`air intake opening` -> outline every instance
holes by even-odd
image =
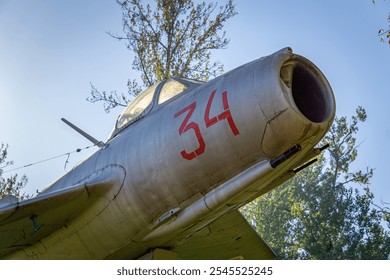
[[[326,120],[329,116],[329,111],[330,105],[329,94],[325,85],[326,81],[323,81],[323,77],[318,75],[315,70],[306,64],[299,61],[294,61],[292,64],[291,61],[281,69],[281,77],[285,84],[291,88],[292,96],[295,103],[300,112],[309,120],[316,123],[320,123]]]

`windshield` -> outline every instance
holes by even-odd
[[[188,85],[171,78],[165,82],[165,83],[161,90],[158,101],[158,104],[161,104],[175,96],[182,92],[188,88]]]
[[[136,118],[141,115],[148,106],[152,103],[154,92],[157,87],[159,83],[156,84],[148,88],[139,95],[125,110],[119,117],[116,124],[116,129],[119,129],[123,127],[132,120]]]

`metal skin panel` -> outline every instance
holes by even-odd
[[[232,211],[219,218],[215,222],[196,233],[191,239],[184,243],[175,247],[174,252],[183,259],[208,259],[212,260],[231,259],[255,259],[260,257],[262,259],[274,259],[274,253],[269,249],[268,245],[261,240],[255,231],[238,211]],[[250,247],[245,245],[250,243]],[[245,250],[242,249],[244,246]]]
[[[291,170],[303,164],[313,147],[319,142],[331,125],[335,112],[335,103],[332,91],[325,77],[311,62],[295,54],[289,48],[246,64],[194,89],[186,91],[160,106],[155,101],[150,113],[120,132],[93,155],[45,190],[43,195],[76,184],[96,171],[112,165],[122,166],[126,173],[123,186],[118,193],[113,191],[101,201],[97,202],[65,225],[40,241],[6,256],[11,259],[72,259],[139,258],[153,248],[173,248],[224,214],[237,208],[276,186],[294,174]],[[296,144],[300,144],[301,150],[278,166],[272,167],[270,161],[282,154]]]

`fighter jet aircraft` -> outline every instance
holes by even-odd
[[[317,67],[304,57],[295,54],[288,48],[239,67],[206,83],[183,78],[171,78],[154,85],[142,92],[120,115],[108,140],[104,143],[79,130],[99,147],[96,152],[31,199],[19,202],[12,195],[0,199],[0,257],[7,259],[229,259],[235,258],[256,259],[271,259],[275,257],[272,251],[240,214],[238,208],[276,187],[308,165],[323,149],[315,147],[330,127],[335,115],[335,99],[329,83]]]

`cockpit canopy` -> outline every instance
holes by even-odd
[[[142,112],[151,104],[155,90],[159,84],[155,84],[145,90],[134,100],[130,104],[118,118],[115,129],[119,129],[125,126],[125,125],[141,115]]]
[[[112,138],[125,128],[143,117],[153,110],[157,110],[160,105],[167,102],[176,96],[188,89],[192,89],[204,83],[203,82],[182,78],[171,78],[155,84],[151,86],[138,95],[128,106],[118,118],[115,126],[110,138]]]

